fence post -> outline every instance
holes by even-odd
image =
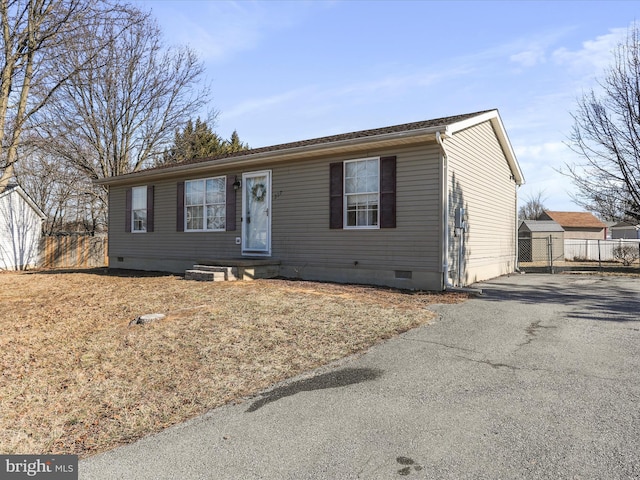
[[[549,235],[548,240],[548,252],[550,264],[550,273],[552,274],[554,273],[553,264],[553,244],[552,235]]]
[[[584,257],[587,261],[588,260],[590,259],[589,250],[589,243],[588,239],[585,239],[585,250]]]
[[[601,256],[601,243],[600,239],[597,240],[598,248],[598,258],[599,270],[602,271]]]

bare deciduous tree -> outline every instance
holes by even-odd
[[[106,216],[102,202],[97,201],[94,187],[84,174],[56,158],[49,155],[42,149],[30,149],[26,153],[22,147],[16,167],[15,176],[20,184],[47,216],[43,226],[43,234],[48,235],[64,232],[68,233],[72,232],[90,234],[105,230],[106,226],[105,222]]]
[[[58,90],[55,100],[46,110],[46,118],[41,129],[42,136],[51,139],[50,147],[57,155],[78,168],[91,180],[133,172],[153,163],[154,158],[161,156],[172,140],[175,130],[207,103],[208,92],[196,89],[203,74],[203,66],[196,54],[187,47],[164,47],[160,30],[150,15],[128,5],[126,11],[131,26],[121,35],[114,35],[112,22],[106,22],[97,30],[86,32],[86,42],[94,46],[105,44],[99,55],[89,61],[90,68],[85,68]],[[67,69],[77,69],[76,58],[62,59]]]
[[[519,220],[537,220],[544,212],[546,208],[544,204],[546,198],[543,198],[543,192],[538,190],[538,193],[533,195],[529,196],[526,201],[519,209],[518,216]]]
[[[37,113],[49,102],[51,98],[72,76],[85,67],[85,63],[93,57],[98,50],[93,50],[86,45],[82,33],[91,29],[106,16],[113,19],[120,7],[109,6],[103,1],[81,0],[1,0],[0,5],[0,126],[0,193],[4,190],[14,173],[22,136]],[[79,61],[72,65],[59,63],[60,58],[77,57]],[[78,57],[76,52],[83,52]]]
[[[0,173],[0,193],[13,175],[19,174],[21,180],[52,217],[46,229],[51,231],[84,225],[87,230],[93,231],[106,221],[106,191],[92,186],[92,180],[134,171],[149,165],[167,149],[175,131],[207,103],[208,89],[195,89],[203,74],[203,66],[193,51],[186,47],[166,47],[162,42],[161,32],[150,14],[134,7],[104,0],[0,0]],[[16,172],[16,161],[26,164]]]
[[[614,52],[612,65],[599,82],[600,91],[591,90],[583,95],[574,114],[574,125],[570,139],[572,148],[584,158],[584,163],[567,165],[565,173],[573,180],[579,191],[573,200],[586,209],[598,213],[603,219],[618,220],[624,217],[640,218],[640,33],[638,25],[634,25],[629,31],[625,42],[619,44]]]

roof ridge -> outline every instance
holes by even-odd
[[[140,172],[151,171],[183,165],[188,165],[223,159],[283,150],[290,148],[327,144],[338,141],[360,138],[364,138],[386,133],[395,133],[445,125],[454,123],[497,110],[496,108],[469,113],[442,117],[432,119],[412,122],[350,132],[319,137],[297,141],[282,143],[222,154],[204,157],[189,159],[174,163],[155,166],[140,170]]]
[[[580,212],[563,211],[545,210],[545,212],[548,217],[565,226],[580,227],[606,227],[606,225],[591,212],[578,211]]]

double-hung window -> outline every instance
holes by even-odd
[[[379,228],[380,181],[379,158],[367,158],[344,162],[344,228]]]
[[[381,229],[396,228],[396,156],[383,156],[334,162],[329,165],[329,229]]]
[[[131,232],[147,232],[147,186],[139,186],[131,188]]]
[[[226,224],[226,176],[219,177],[186,181],[184,185],[185,195],[185,231],[224,231]]]

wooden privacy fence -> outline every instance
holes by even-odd
[[[47,236],[42,238],[40,267],[44,268],[87,268],[108,266],[108,240],[106,236],[86,236],[71,235],[67,236]]]

